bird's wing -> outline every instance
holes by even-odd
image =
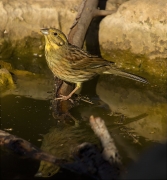
[[[110,63],[106,61],[101,58],[90,58],[86,57],[88,58],[84,58],[81,60],[73,62],[71,66],[73,70],[74,69],[94,69],[106,66],[110,65],[108,64]]]
[[[102,67],[107,66],[112,63],[97,56],[91,55],[79,48],[75,46],[71,45],[70,50],[68,53],[68,56],[67,54],[66,59],[68,59],[71,65],[71,68],[76,70],[79,69],[77,70],[86,69],[93,69]]]

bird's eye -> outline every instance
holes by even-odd
[[[55,31],[54,35],[57,36],[57,33]]]

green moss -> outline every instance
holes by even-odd
[[[152,91],[154,91],[163,94],[161,95],[165,97],[167,96],[166,92],[167,86],[167,63],[166,59],[160,58],[153,59],[149,59],[147,56],[143,55],[132,54],[130,51],[131,50],[106,50],[105,48],[105,50],[101,48],[101,53],[103,58],[108,60],[111,61],[116,62],[117,66],[123,70],[140,76],[146,78],[150,84]]]
[[[19,41],[11,42],[7,40],[3,41],[0,47],[0,57],[5,61],[10,63],[14,69],[30,71],[34,73],[45,74],[51,74],[46,62],[44,52],[44,40],[43,36],[35,33],[30,37],[26,37]],[[166,59],[160,58],[154,59],[150,59],[146,55],[136,54],[132,54],[129,50],[101,49],[101,53],[103,58],[111,61],[115,61],[118,67],[124,70],[138,75],[144,77],[154,84],[165,84],[167,80],[167,63]]]
[[[44,41],[42,36],[38,36],[34,35],[33,37],[26,37],[23,39],[19,41],[12,42],[12,43],[9,41],[3,41],[3,42],[0,48],[0,56],[3,61],[5,61],[11,64],[14,69],[24,70],[34,72],[32,73],[49,74],[51,73],[48,67],[45,59],[44,50]]]
[[[0,70],[0,92],[2,92],[7,89],[10,89],[15,87],[15,85],[12,78],[11,74],[9,73],[7,69],[3,68],[1,69]]]
[[[13,44],[9,41],[3,40],[5,41],[1,42],[0,49],[0,58],[5,59],[10,58],[12,56],[14,49]]]
[[[33,54],[38,54],[38,55],[43,53],[44,49],[44,43],[43,45],[42,37],[25,37],[23,40],[17,41],[14,53],[15,56],[19,57],[23,57],[29,55],[27,54],[35,55]]]
[[[131,50],[105,50],[101,48],[101,53],[103,58],[108,60],[116,62],[116,63],[120,68],[129,72],[137,74],[141,76],[143,76],[151,80],[162,81],[166,81],[167,77],[167,62],[165,58],[164,59],[162,58],[150,59],[147,56],[138,54],[133,54],[129,51]]]

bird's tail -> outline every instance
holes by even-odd
[[[112,74],[116,75],[130,79],[141,82],[147,84],[149,83],[146,79],[133,74],[122,71],[121,71],[118,69],[113,69],[103,72],[105,74]]]

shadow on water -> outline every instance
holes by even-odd
[[[123,164],[126,165],[135,161],[142,152],[148,147],[155,144],[160,143],[166,140],[166,134],[167,130],[166,123],[167,116],[166,112],[167,106],[167,102],[165,97],[166,92],[161,92],[155,91],[151,84],[147,85],[138,82],[109,75],[103,75],[91,81],[84,83],[81,93],[83,96],[87,95],[94,104],[91,104],[81,101],[79,105],[70,110],[70,112],[78,121],[77,125],[72,121],[67,122],[67,124],[60,122],[52,117],[52,111],[48,108],[51,106],[50,99],[52,96],[52,83],[48,78],[38,79],[34,77],[27,77],[26,81],[19,79],[17,81],[17,88],[7,93],[1,97],[1,129],[4,130],[9,131],[13,134],[30,141],[30,142],[48,152],[58,157],[65,157],[70,160],[70,152],[79,144],[85,141],[95,143],[99,145],[99,141],[89,127],[89,116],[93,114],[93,115],[102,117],[104,119],[109,131],[112,135],[122,157]],[[34,175],[39,171],[43,173],[43,177],[53,176],[48,178],[50,179],[58,178],[59,179],[70,177],[77,180],[77,176],[65,170],[61,170],[56,174],[58,167],[52,167],[46,163],[42,162],[40,163],[31,159],[23,158],[1,149],[1,179],[35,179]],[[38,86],[36,85],[38,80],[39,80]],[[26,82],[31,82],[30,84]]]

